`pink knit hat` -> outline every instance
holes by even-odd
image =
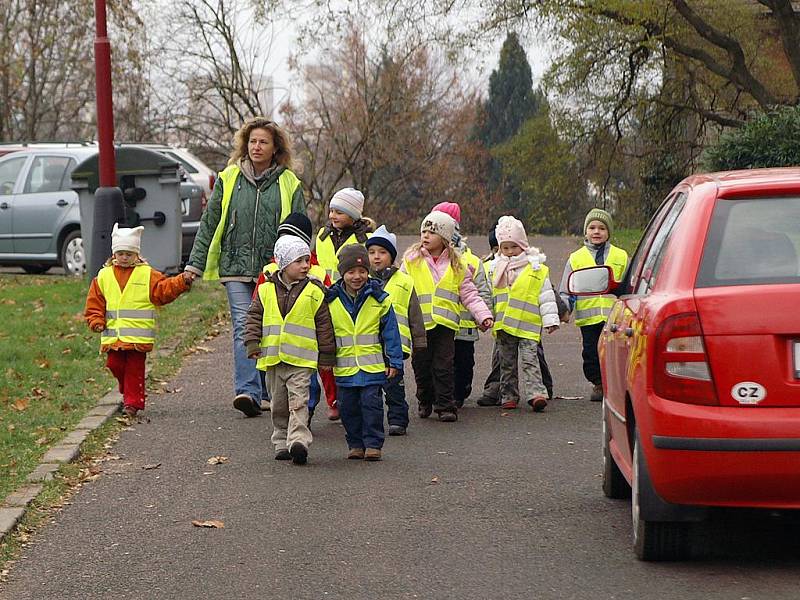
[[[528,249],[529,245],[524,226],[521,221],[511,216],[501,216],[498,221],[495,231],[498,243],[509,242],[515,243],[524,250]]]
[[[461,211],[460,207],[458,203],[450,202],[441,202],[434,206],[431,212],[442,212],[451,216],[459,225],[461,218]]]

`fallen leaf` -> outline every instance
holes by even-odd
[[[437,484],[439,483],[439,479],[438,476],[433,476],[430,482],[432,484]]]
[[[212,471],[206,471],[208,472],[203,472],[203,475],[211,475],[215,473]]]
[[[48,441],[47,437],[42,437],[36,440],[36,444],[40,446],[45,445]]]
[[[212,353],[213,349],[203,346],[195,346],[194,350],[207,353]]]
[[[71,348],[65,348],[62,350],[62,354],[66,355],[71,354],[72,351]]]
[[[506,412],[501,412],[501,416],[503,416],[503,417],[508,415],[510,413]]]
[[[144,470],[149,470],[158,469],[161,465],[161,463],[156,463],[152,464],[147,464],[142,466],[143,471]]]
[[[214,465],[224,463],[228,461],[228,457],[226,456],[213,456],[207,460],[207,464]]]
[[[45,359],[36,364],[41,369],[46,369],[50,367],[50,362]]]
[[[574,442],[572,441],[567,441],[567,444],[570,445],[574,445]]]
[[[48,392],[47,391],[43,389],[38,387],[33,387],[35,388],[32,388],[31,392],[33,396],[39,398],[43,398],[48,396]]]
[[[224,528],[224,522],[217,520],[192,520],[192,525],[196,527],[207,528]]]
[[[20,412],[25,411],[29,404],[29,399],[25,398],[21,398],[12,403],[12,408]]]

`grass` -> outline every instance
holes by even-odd
[[[46,451],[60,441],[116,382],[104,366],[104,357],[99,354],[99,334],[90,332],[83,321],[82,314],[89,281],[66,277],[18,275],[1,275],[0,280],[0,343],[3,359],[0,369],[0,501],[21,485]],[[172,349],[168,356],[150,359],[150,380],[166,378],[179,367],[183,349],[206,337],[227,306],[222,285],[197,281],[192,290],[159,312],[156,349],[167,346]]]
[[[635,251],[643,233],[643,229],[639,228],[624,228],[614,230],[612,238],[612,243],[617,246],[625,250],[628,254],[630,258]]]

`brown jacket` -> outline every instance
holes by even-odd
[[[151,269],[150,280],[150,301],[156,306],[163,306],[173,301],[179,296],[190,288],[182,274],[171,277],[167,277],[155,269]],[[90,329],[94,331],[105,328],[106,322],[106,300],[101,291],[96,278],[93,278],[87,296],[84,313],[84,317]],[[153,344],[134,344],[118,341],[111,344],[101,345],[101,351],[106,352],[110,350],[135,350],[141,352],[149,352],[153,349]],[[123,291],[133,271],[133,268],[123,268],[115,265],[113,268],[115,277]]]
[[[314,317],[317,334],[317,340],[319,355],[318,361],[320,366],[334,366],[336,361],[336,346],[334,330],[327,302],[323,302]],[[306,285],[316,285],[324,291],[322,283],[314,279],[309,278],[287,287],[279,277],[280,272],[276,272],[267,277],[267,281],[274,284],[279,309],[283,318],[289,312]],[[262,334],[263,312],[263,307],[259,294],[256,292],[247,313],[245,328],[244,339],[248,356],[259,352]]]

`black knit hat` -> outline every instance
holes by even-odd
[[[496,228],[497,227],[493,226],[490,231],[488,236],[490,249],[494,248],[499,246],[499,245],[496,234]]]
[[[338,272],[343,276],[349,270],[360,266],[369,271],[369,257],[367,249],[362,244],[348,244],[340,249],[337,255],[338,259]]]
[[[310,245],[312,236],[312,225],[308,217],[301,213],[294,212],[289,214],[283,222],[279,226],[277,230],[278,238],[282,235],[292,235],[301,238],[306,244]]]

